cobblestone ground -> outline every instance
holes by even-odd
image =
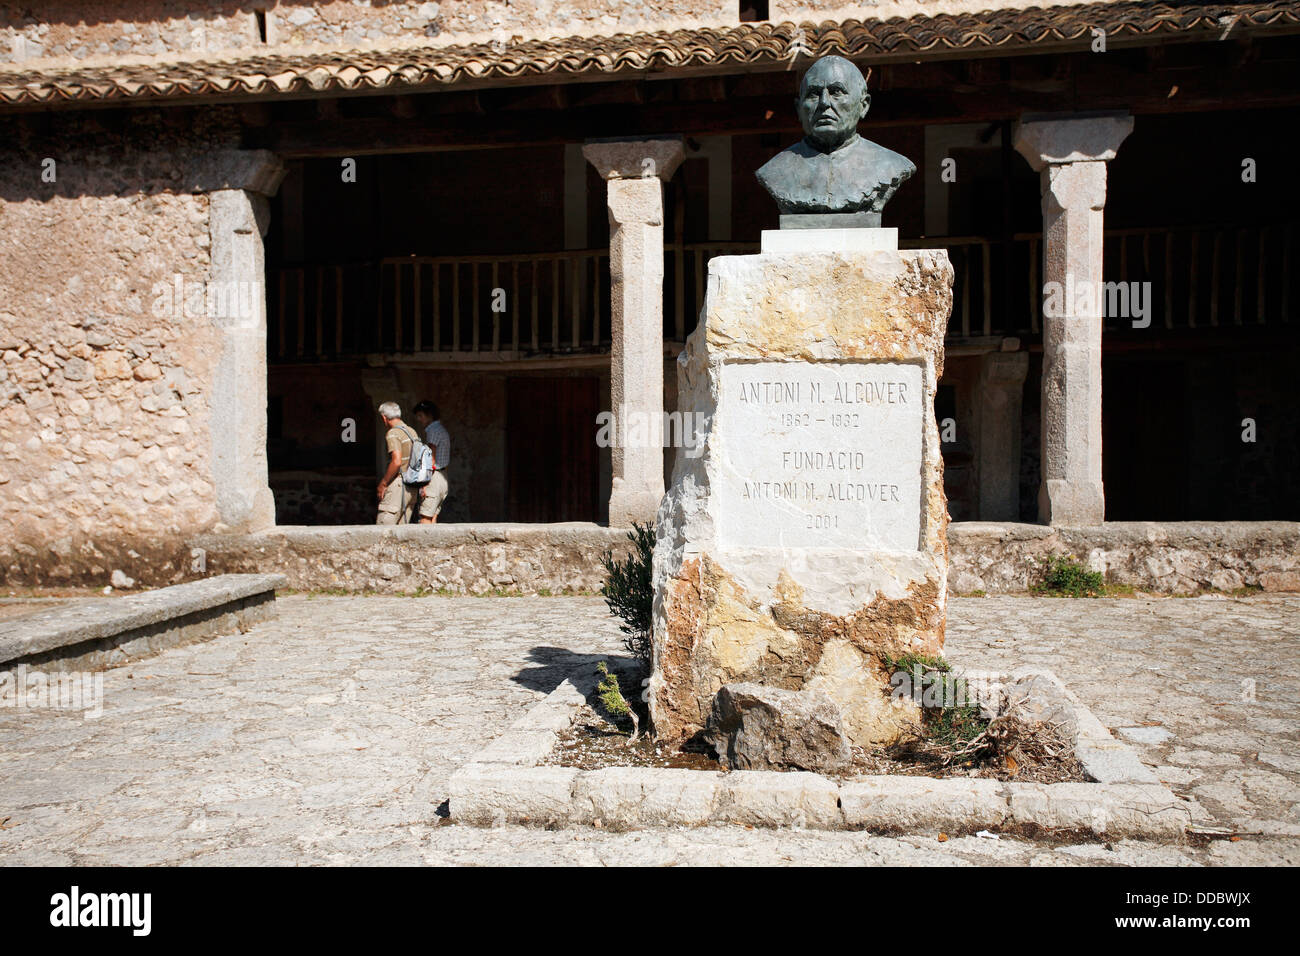
[[[1137,864],[1300,864],[1300,692],[1293,668],[1300,659],[1300,597],[1096,600],[1061,600],[1001,597],[952,601],[948,655],[969,666],[1044,665],[1056,671],[1110,728],[1138,728],[1140,754],[1174,790],[1198,799],[1222,825],[1261,834],[1194,847],[1136,843],[1061,845],[968,837],[939,842],[933,833],[887,838],[856,833],[766,832],[737,827],[612,833],[590,830],[549,832],[516,827],[482,830],[452,824],[440,817],[450,775],[576,666],[621,651],[616,627],[599,599],[552,598],[454,599],[334,598],[282,597],[279,617],[248,632],[177,650],[104,674],[104,715],[96,720],[51,710],[0,710],[0,864],[533,864]]]

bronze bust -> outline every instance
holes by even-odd
[[[853,63],[841,56],[827,56],[816,61],[803,76],[796,107],[806,137],[777,155],[757,171],[758,180],[776,201],[782,216],[859,214],[857,225],[879,225],[879,214],[898,187],[916,171],[915,165],[904,156],[859,136],[856,128],[871,104],[864,75]]]

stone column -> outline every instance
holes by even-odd
[[[208,193],[211,266],[209,282],[223,293],[226,302],[238,305],[210,318],[219,333],[219,350],[211,386],[209,427],[220,530],[257,531],[274,525],[274,500],[269,487],[267,456],[267,390],[265,262],[262,239],[270,222],[267,197],[274,194],[284,174],[284,166],[270,152],[232,150],[208,155],[196,169],[196,190]]]
[[[1103,214],[1106,190],[1106,165],[1133,127],[1133,118],[1127,115],[1102,116],[1021,121],[1015,132],[1015,147],[1041,175],[1043,221],[1044,345],[1042,380],[1042,484],[1039,495],[1039,520],[1055,526],[1099,526],[1104,520],[1101,435],[1101,374]]]
[[[982,356],[976,397],[975,434],[979,500],[976,513],[980,521],[1019,521],[1019,470],[1021,450],[1021,425],[1022,393],[1028,367],[1028,352],[990,352]]]
[[[662,435],[663,391],[663,181],[671,178],[685,155],[680,138],[588,142],[582,152],[606,181],[610,234],[611,311],[612,315],[611,400],[616,437],[612,452],[612,484],[609,508],[609,526],[626,527],[633,521],[653,521],[664,493]]]

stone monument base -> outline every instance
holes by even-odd
[[[841,709],[844,732],[854,746],[889,744],[919,723],[919,710],[907,694],[890,694],[888,661],[910,652],[936,656],[942,649],[947,591],[946,503],[933,399],[942,364],[953,272],[945,250],[886,251],[767,254],[712,259],[703,319],[679,359],[679,408],[691,409],[704,424],[690,455],[679,454],[671,486],[659,510],[654,566],[654,660],[649,702],[655,733],[668,742],[688,740],[704,727],[719,688],[732,682],[825,692]]]

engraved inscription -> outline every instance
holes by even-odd
[[[720,383],[720,404],[715,436],[720,453],[721,481],[714,500],[722,545],[740,547],[848,548],[863,550],[917,550],[920,546],[922,448],[925,405],[921,365],[887,362],[840,362],[794,363],[724,363]]]

